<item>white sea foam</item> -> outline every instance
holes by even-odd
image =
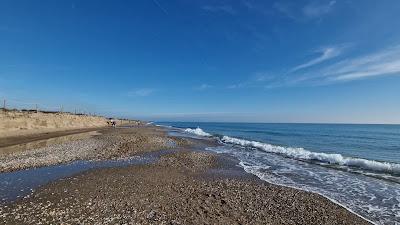
[[[287,157],[295,159],[304,160],[316,160],[322,162],[344,166],[358,167],[362,169],[393,174],[400,174],[400,164],[386,162],[382,162],[358,158],[346,157],[339,154],[322,153],[309,151],[302,148],[297,148],[277,146],[266,143],[259,142],[255,141],[251,141],[227,136],[223,136],[222,141],[226,143],[239,145],[247,147],[253,147],[261,150],[266,152],[273,153],[281,154]]]
[[[240,164],[247,173],[253,174],[255,175],[262,180],[272,183],[287,187],[295,188],[300,190],[304,190],[310,192],[319,194],[327,198],[331,201],[345,208],[349,211],[373,224],[378,224],[373,221],[358,213],[353,210],[354,205],[351,204],[347,205],[341,203],[335,199],[331,197],[330,198],[329,192],[324,193],[324,192],[319,191],[314,188],[307,187],[305,184],[300,187],[294,184],[286,184],[284,180],[285,180],[285,176],[281,176],[278,178],[273,175],[266,173],[260,172],[260,169],[264,169],[265,167],[247,165],[241,161],[239,164]],[[375,207],[378,211],[382,211],[383,210],[376,206]],[[374,207],[371,205],[367,205],[367,207]]]
[[[212,135],[208,133],[203,131],[201,128],[198,127],[195,129],[188,128],[184,130],[185,132],[201,136],[208,137],[212,136]]]
[[[154,126],[168,128],[172,128],[172,126],[165,125],[161,125],[157,124]]]

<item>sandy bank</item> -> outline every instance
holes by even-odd
[[[52,113],[20,111],[4,111],[0,110],[0,138],[15,136],[31,135],[41,133],[61,131],[74,129],[78,129],[100,127],[106,127],[108,119],[100,116],[77,115],[66,113]],[[126,121],[118,120],[117,123],[120,124],[124,122],[133,122],[140,123],[137,121]]]

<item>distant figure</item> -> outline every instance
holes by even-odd
[[[112,119],[108,122],[106,123],[110,124],[114,129],[116,126],[116,122]]]

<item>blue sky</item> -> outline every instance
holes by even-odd
[[[37,103],[40,107],[51,109],[63,106],[65,110],[78,110],[106,115],[157,120],[202,121],[277,122],[400,123],[400,2],[396,0],[379,1],[371,0],[291,1],[219,0],[188,1],[184,0],[100,1],[36,1],[2,0],[0,4],[0,98],[5,98],[11,106],[31,106]]]

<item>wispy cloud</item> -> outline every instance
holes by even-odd
[[[271,80],[275,78],[275,76],[268,72],[262,71],[264,72],[256,72],[253,77],[252,81],[257,82],[263,82]]]
[[[255,5],[250,1],[248,0],[244,0],[240,2],[248,9],[251,10],[257,9],[256,5]]]
[[[279,2],[276,2],[274,5],[275,10],[276,10],[287,17],[294,20],[299,21],[305,21],[313,19],[318,19],[325,15],[329,14],[334,8],[335,3],[336,5],[336,1],[313,1],[310,3],[304,6],[300,6],[296,4],[293,2],[288,2],[283,1]]]
[[[127,95],[130,97],[145,97],[150,95],[154,93],[155,91],[155,89],[147,88],[139,88],[141,89],[136,89],[128,92]]]
[[[361,79],[374,76],[393,75],[400,75],[400,45],[377,52],[355,58],[341,61],[326,68],[324,68],[321,74],[325,77],[330,80],[340,80],[340,81]]]
[[[292,19],[296,20],[298,19],[298,15],[296,15],[295,8],[295,7],[292,3],[280,2],[276,2],[274,5],[274,7],[277,11],[286,16]]]
[[[388,48],[364,55],[342,59],[341,61],[325,66],[313,70],[303,74],[296,74],[299,76],[292,76],[291,79],[281,83],[281,86],[296,85],[305,84],[320,85],[357,80],[372,77],[394,75],[400,75],[400,45],[399,45]]]
[[[314,2],[311,3],[303,7],[302,11],[305,16],[309,18],[317,18],[322,16],[331,12],[333,8],[336,3],[336,1],[329,1],[328,3]]]
[[[315,75],[307,76],[316,71],[315,67],[317,67],[318,73],[317,73],[319,77],[321,73],[320,69],[325,67],[317,66],[318,64],[322,64],[324,62],[328,63],[330,59],[340,56],[344,51],[344,49],[348,48],[351,44],[341,44],[337,45],[328,47],[322,47],[315,51],[319,55],[305,63],[298,65],[293,68],[286,70],[286,72],[277,72],[273,73],[262,71],[257,72],[252,75],[248,80],[227,86],[228,89],[247,88],[274,88],[286,86],[293,86],[297,85],[301,83],[306,83],[311,80],[316,78]],[[309,69],[307,75],[301,72],[306,69]]]
[[[316,52],[320,54],[320,56],[300,65],[297,66],[293,68],[290,72],[295,72],[295,71],[307,68],[323,62],[327,60],[331,59],[340,55],[342,51],[342,48],[340,47],[324,47],[326,48],[322,48],[317,51]]]
[[[245,82],[231,85],[227,88],[274,88],[300,86],[315,86],[331,84],[342,82],[346,82],[380,76],[389,76],[400,75],[400,45],[399,45],[366,54],[352,57],[343,58],[340,60],[332,63],[326,62],[326,64],[313,67],[303,73],[300,69],[310,67],[334,57],[338,56],[339,53],[332,53],[332,51],[325,50],[320,57],[298,66],[286,73],[277,73],[273,76],[263,72],[256,73],[252,78]]]
[[[201,91],[212,88],[214,86],[207,84],[203,84],[199,86],[194,88],[196,90]]]
[[[201,8],[206,11],[215,13],[218,12],[229,13],[227,14],[235,15],[237,13],[235,9],[230,5],[206,5]]]
[[[273,9],[269,8],[271,7],[262,3],[264,2],[260,1],[244,0],[242,0],[241,3],[247,10],[252,11],[258,13],[260,13],[264,15],[273,15]]]
[[[233,89],[255,87],[263,87],[265,83],[273,81],[276,77],[270,73],[268,72],[263,72],[265,71],[261,72],[257,72],[252,75],[247,81],[237,83],[229,85],[225,88],[229,89]]]
[[[241,88],[247,86],[247,83],[243,82],[243,83],[232,84],[227,86],[226,88],[229,89],[234,89]]]
[[[153,3],[162,11],[163,11],[164,14],[169,15],[168,11],[160,4],[158,0],[153,0]]]

